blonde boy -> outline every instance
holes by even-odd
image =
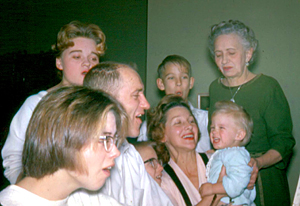
[[[194,77],[192,77],[192,72],[190,63],[183,57],[178,55],[168,55],[157,68],[158,77],[156,81],[158,89],[165,92],[166,95],[173,94],[180,96],[184,99],[188,101],[189,91],[193,88],[194,84]],[[205,152],[211,149],[211,146],[209,136],[207,129],[208,121],[208,112],[204,110],[198,109],[193,107],[191,103],[189,102],[190,107],[194,116],[196,118],[201,135],[200,141],[198,143],[196,149],[197,152]],[[145,121],[141,127],[140,134],[137,141],[147,141],[147,125]]]

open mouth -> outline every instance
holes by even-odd
[[[110,176],[110,171],[113,167],[114,165],[107,167],[103,169],[104,173],[108,176]]]
[[[194,134],[190,133],[191,134],[187,134],[182,137],[184,139],[190,140],[194,140]]]
[[[220,138],[213,138],[212,144],[213,143],[214,144],[215,143],[219,143],[220,142]]]
[[[82,72],[81,74],[85,76],[88,72],[86,71]]]
[[[174,93],[176,94],[174,95],[181,96],[182,96],[182,92],[178,91]]]
[[[233,68],[230,66],[225,66],[223,67],[222,67],[224,71],[228,71]]]

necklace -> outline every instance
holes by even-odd
[[[226,78],[229,89],[232,97],[231,96],[230,102],[231,100],[234,104],[235,103],[235,99],[234,99],[236,95],[244,84],[248,81],[247,80],[248,75],[247,74],[245,82],[243,84],[239,85],[239,86],[233,95],[232,90],[229,83],[228,79]]]
[[[231,95],[232,95],[232,98],[229,100],[235,103],[234,97],[235,97],[238,92],[241,88],[243,84],[241,84],[237,89],[233,95],[232,92],[231,87],[229,87]]]

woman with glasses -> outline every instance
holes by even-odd
[[[153,147],[154,146],[154,142],[146,141],[142,142],[137,142],[133,144],[141,156],[144,162],[146,170],[155,181],[161,186],[161,181],[163,168],[161,160],[158,160],[157,154],[156,153]]]
[[[81,87],[76,86],[74,87],[63,87],[49,92],[39,103],[35,109],[27,129],[22,160],[23,172],[24,178],[15,185],[10,185],[0,193],[0,201],[1,205],[6,206],[23,205],[21,206],[44,205],[50,206],[67,205],[81,205],[81,203],[75,202],[68,202],[68,196],[74,191],[80,188],[91,190],[97,190],[104,185],[106,178],[110,176],[110,170],[114,165],[114,159],[120,155],[120,153],[116,146],[117,142],[121,142],[126,133],[127,125],[127,117],[125,112],[118,102],[108,95],[100,91],[96,91]],[[99,196],[100,204],[107,205],[120,205],[113,199],[106,196]]]
[[[181,206],[188,205],[212,205],[213,195],[200,203],[201,199],[199,189],[202,184],[206,182],[206,174],[205,161],[200,154],[197,153],[195,149],[200,137],[199,129],[188,103],[181,97],[174,95],[168,95],[163,97],[157,107],[148,112],[147,126],[148,136],[150,139],[156,142],[156,149],[158,157],[165,164],[162,179],[161,186],[164,191],[169,197],[173,204]],[[214,203],[219,202],[219,195]]]

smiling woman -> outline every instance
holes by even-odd
[[[50,205],[67,204],[68,196],[74,191],[80,188],[84,188],[90,190],[98,190],[105,182],[106,178],[110,176],[110,170],[114,165],[114,159],[120,155],[120,153],[115,144],[115,140],[122,141],[125,137],[127,130],[127,117],[125,112],[119,103],[107,94],[81,87],[62,87],[48,93],[39,103],[35,109],[28,126],[24,148],[22,161],[24,177],[21,181],[14,185],[9,186],[0,193],[0,203],[5,206],[12,205]],[[114,203],[117,204],[114,200],[110,200]],[[72,203],[69,205],[78,205]]]
[[[200,136],[197,124],[188,104],[183,98],[175,95],[166,95],[153,110],[148,113],[148,124],[147,122],[148,137],[156,142],[156,148],[159,159],[166,163],[173,173],[165,172],[168,170],[165,165],[165,170],[163,173],[161,187],[169,197],[174,205],[195,205],[201,201],[201,197],[198,191],[202,184],[206,182],[205,171],[205,164],[202,158],[195,150],[197,144]],[[181,186],[175,184],[174,176],[179,179]],[[185,191],[179,189],[183,186]]]

